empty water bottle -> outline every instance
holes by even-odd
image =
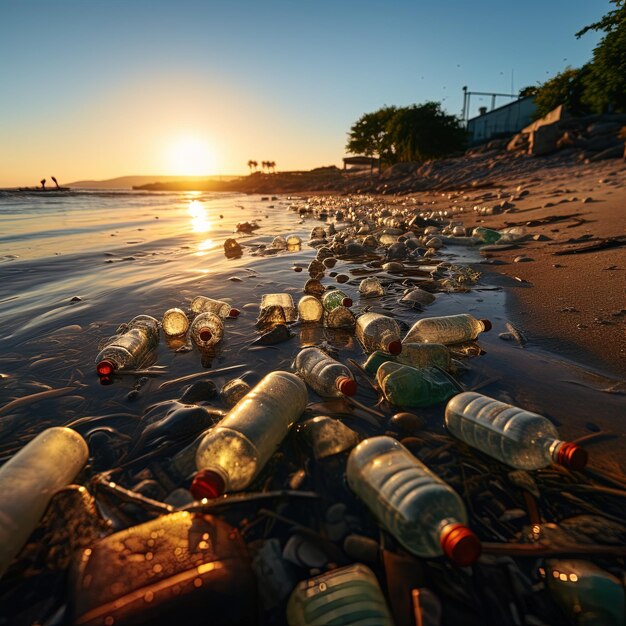
[[[291,294],[281,293],[279,294],[263,294],[261,302],[261,317],[264,310],[270,309],[272,307],[280,307],[284,316],[284,321],[289,322],[297,321],[297,313]]]
[[[296,357],[294,364],[295,368],[314,391],[322,397],[339,397],[343,395],[352,396],[357,392],[357,385],[350,370],[343,364],[333,359],[327,354],[318,348],[314,347],[309,347],[300,351]]]
[[[369,568],[361,564],[356,564],[336,569],[301,582],[292,593],[287,604],[287,621],[290,626],[327,626],[331,624],[350,626],[393,626],[393,620],[376,577]]]
[[[391,361],[381,364],[377,371],[377,381],[387,401],[394,405],[406,407],[426,407],[445,402],[453,396],[458,393],[458,389],[442,371],[435,368],[427,367],[421,369]]]
[[[240,313],[239,309],[234,308],[226,302],[214,299],[204,296],[198,296],[191,301],[191,310],[196,314],[204,312],[208,312],[213,313],[224,319],[229,317],[233,318],[237,317]]]
[[[124,369],[131,369],[139,367],[150,352],[157,347],[159,340],[159,322],[154,318],[147,315],[139,315],[132,319],[128,326],[128,330],[113,337],[96,357],[96,369],[99,376],[104,379],[108,378],[114,371]]]
[[[227,491],[238,491],[247,487],[276,450],[293,424],[304,412],[308,399],[307,389],[303,381],[294,374],[276,370],[264,377],[227,415],[221,422],[207,433],[199,445],[196,457],[196,464],[199,471],[193,481],[191,490],[196,498],[207,498],[216,497]]]
[[[187,331],[189,327],[189,321],[185,312],[178,308],[170,308],[164,314],[162,320],[162,327],[165,334],[169,337],[178,337],[184,335]]]
[[[417,321],[411,328],[403,339],[403,343],[428,343],[451,344],[475,340],[481,332],[489,331],[492,326],[490,321],[485,319],[477,319],[469,314],[458,314],[458,315],[424,318]]]
[[[356,336],[367,353],[377,350],[382,350],[394,355],[398,354],[402,351],[401,334],[400,329],[396,321],[389,317],[376,313],[369,312],[364,314],[357,318],[356,323]]]
[[[363,367],[368,373],[375,374],[382,364],[391,360],[395,360],[396,362],[418,368],[437,366],[445,370],[449,370],[451,366],[451,355],[449,349],[445,346],[441,344],[428,344],[404,343],[402,347],[402,353],[394,357],[381,351],[376,351],[371,354],[366,361]]]
[[[89,455],[88,445],[80,435],[72,429],[61,427],[53,427],[45,430],[33,439],[0,468],[0,490],[2,494],[0,501],[0,578],[38,524],[50,500],[55,492],[73,481],[86,462]]]
[[[334,289],[325,292],[322,297],[322,303],[324,308],[328,313],[338,306],[351,307],[353,303],[352,299],[347,296],[344,292],[338,289]]]
[[[216,314],[205,312],[196,316],[191,325],[190,335],[199,348],[209,348],[219,342],[223,336],[223,322]]]
[[[445,413],[445,423],[449,431],[456,437],[507,465],[520,469],[529,470],[543,468],[554,462],[576,470],[582,469],[587,463],[587,452],[575,444],[561,440],[555,426],[545,417],[499,401],[475,392],[464,392],[452,398],[448,403]]]
[[[362,280],[359,286],[359,291],[362,297],[376,297],[383,296],[385,292],[384,288],[380,282],[376,277],[369,277]]]
[[[475,227],[472,233],[472,236],[479,239],[486,244],[494,244],[501,239],[501,234],[497,231],[490,229],[482,227]]]
[[[298,315],[301,322],[318,322],[322,319],[324,311],[322,304],[316,297],[309,295],[305,295],[298,301]]]
[[[444,553],[455,563],[462,566],[473,563],[480,554],[480,541],[467,526],[467,514],[461,498],[453,489],[434,474],[397,441],[386,435],[367,439],[359,444],[349,455],[346,474],[349,486],[368,507],[381,524],[410,552],[421,557],[436,557]]]

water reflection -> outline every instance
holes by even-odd
[[[208,220],[208,214],[206,209],[200,201],[196,200],[191,200],[188,206],[188,212],[191,217],[191,224],[193,232],[200,233],[208,232],[212,226],[212,222]]]

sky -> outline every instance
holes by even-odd
[[[436,100],[451,114],[461,115],[464,84],[472,91],[515,93],[526,86],[539,84],[568,66],[579,67],[589,59],[600,35],[592,32],[577,40],[574,32],[604,15],[612,6],[608,0],[476,0],[337,1],[283,0],[88,0],[0,0],[0,186],[31,185],[54,174],[60,182],[134,175],[201,175],[246,173],[249,159],[275,161],[277,171],[341,164],[349,128],[363,114],[387,105],[402,106]],[[490,98],[472,98],[471,118],[481,105],[490,105]]]

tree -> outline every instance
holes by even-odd
[[[346,147],[348,153],[357,154],[378,158],[382,161],[391,161],[392,154],[388,139],[388,132],[387,127],[390,120],[398,109],[393,106],[390,107],[386,106],[372,113],[365,114],[354,123],[350,130],[348,141]]]
[[[583,101],[583,95],[586,88],[586,83],[585,79],[589,71],[588,66],[578,69],[569,67],[544,83],[538,89],[534,100],[537,107],[535,118],[539,119],[561,104],[565,106],[567,110],[575,114],[583,114],[588,113],[588,107]]]
[[[251,160],[250,159],[247,163],[247,165],[249,168],[252,173],[252,168],[256,165],[255,161]]]
[[[269,163],[268,161],[269,168],[271,168],[274,174],[275,172],[276,162],[274,161],[270,161]]]
[[[536,86],[528,86],[521,89],[520,90],[518,94],[519,98],[522,98],[532,96],[536,96],[539,88]]]

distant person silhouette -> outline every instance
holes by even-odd
[[[42,188],[43,189],[45,189],[46,178],[45,180],[45,178],[40,181]]]
[[[52,181],[55,183],[57,189],[58,187],[59,189],[59,185],[56,178],[53,176],[51,176]]]

